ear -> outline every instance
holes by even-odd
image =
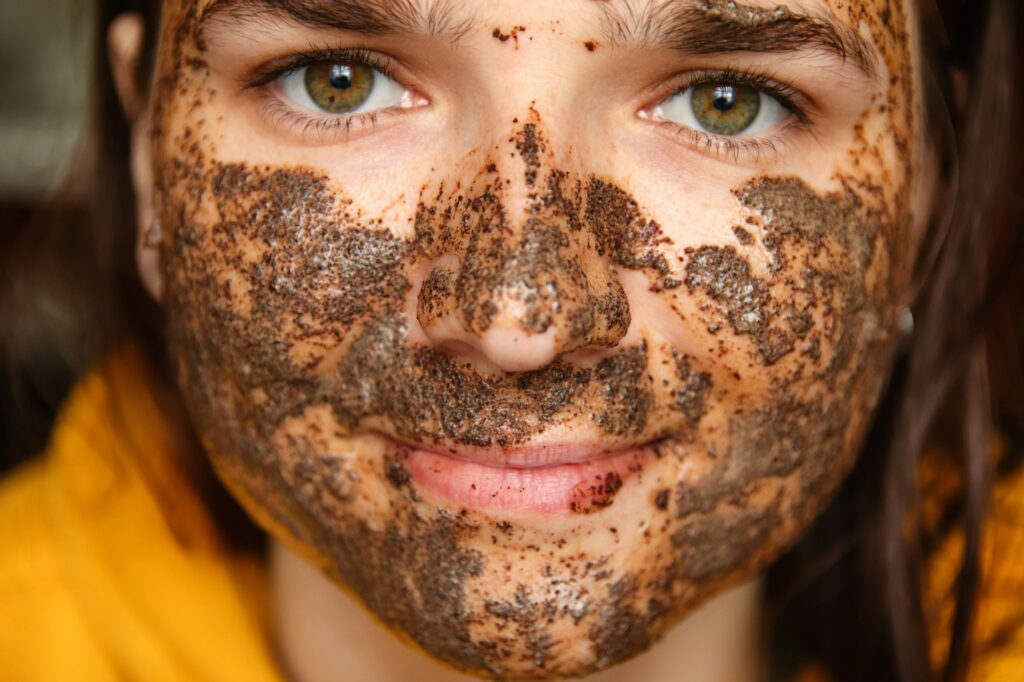
[[[135,12],[118,15],[111,23],[107,33],[109,58],[115,87],[122,107],[131,127],[131,172],[136,201],[136,262],[141,281],[151,296],[158,301],[162,298],[163,286],[159,247],[162,240],[162,232],[154,211],[152,161],[150,135],[150,110],[148,99],[138,78],[139,59],[143,48],[145,27],[141,16]]]

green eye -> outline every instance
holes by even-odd
[[[279,86],[284,95],[294,103],[304,109],[319,113],[342,115],[360,113],[375,110],[410,106],[410,96],[402,86],[378,69],[360,61],[352,60],[324,60],[314,62],[283,75],[279,81]]]
[[[774,128],[791,114],[778,100],[755,87],[724,80],[695,85],[678,92],[655,107],[652,112],[652,119],[672,122],[684,127],[722,137],[749,137]]]
[[[357,109],[366,102],[373,89],[375,77],[373,69],[365,65],[351,62],[347,63],[318,62],[305,68],[304,86],[309,97],[318,108],[331,113],[349,113]]]
[[[761,93],[751,87],[740,85],[716,84],[705,84],[692,87],[691,108],[694,116],[704,130],[717,134],[730,136],[739,134],[748,128],[756,120],[761,109]]]

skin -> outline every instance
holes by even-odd
[[[361,602],[397,635],[458,670],[493,678],[553,678],[591,673],[634,657],[707,598],[756,574],[801,534],[851,467],[894,356],[898,310],[909,301],[908,275],[921,231],[920,117],[913,15],[899,2],[820,2],[703,6],[730,29],[780,21],[792,10],[825,17],[865,39],[869,70],[812,49],[787,55],[679,55],[610,36],[609,3],[466,2],[476,20],[460,37],[364,36],[284,24],[200,22],[208,0],[167,0],[150,106],[136,120],[136,183],[141,201],[143,279],[165,306],[168,345],[189,412],[220,476],[258,522]],[[650,444],[651,452],[575,491],[569,506],[554,513],[463,508],[418,487],[406,465],[410,446],[507,448],[544,442],[598,443],[609,451]],[[240,86],[264,62],[323,43],[368,48],[400,59],[399,79],[419,97],[410,109],[347,129],[294,125],[267,110],[268,92]],[[678,73],[721,68],[767,70],[805,94],[813,123],[761,133],[760,144],[716,144],[649,117]]]

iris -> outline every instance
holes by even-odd
[[[364,104],[372,93],[375,79],[374,70],[369,66],[355,62],[340,63],[323,61],[312,64],[305,69],[304,84],[310,99],[323,110],[332,113],[348,113],[356,110]]]
[[[757,118],[761,108],[761,93],[754,88],[737,84],[703,84],[693,87],[691,95],[691,108],[696,119],[706,131],[721,135],[737,135],[751,126]]]

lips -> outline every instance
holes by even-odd
[[[621,489],[642,470],[646,459],[652,455],[650,445],[611,452],[598,447],[554,444],[539,447],[515,449],[462,448],[446,453],[420,448],[411,449],[405,457],[405,464],[413,481],[420,487],[455,507],[496,511],[516,511],[551,514],[593,513],[610,506]]]

